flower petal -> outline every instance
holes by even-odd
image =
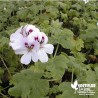
[[[32,51],[32,61],[37,62],[38,60],[38,53],[36,51]]]
[[[44,46],[43,50],[44,49],[46,53],[51,54],[53,53],[54,47],[52,44],[48,44],[44,45]]]
[[[28,24],[26,27],[26,33],[28,33],[30,29],[34,30],[35,28],[35,26],[31,24]]]
[[[48,61],[48,57],[45,51],[41,49],[41,50],[38,51],[38,57],[41,62],[47,62]]]
[[[29,52],[25,54],[21,57],[21,60],[20,60],[22,64],[28,65],[30,63],[31,59],[31,52]]]
[[[12,50],[22,49],[24,44],[18,41],[13,43],[11,42],[8,44],[14,49]]]
[[[33,40],[31,39],[35,40],[35,37],[38,37],[38,40],[36,41],[41,41],[42,37],[40,32],[35,32],[34,30],[34,32],[28,35],[28,39]]]
[[[35,32],[39,32],[39,29],[35,27],[35,26],[31,24],[26,24],[28,25],[24,26],[23,30],[23,34],[24,36],[28,36],[30,34]]]
[[[20,38],[21,38],[21,34],[19,33],[13,33],[12,35],[11,33],[10,40],[10,41],[14,42],[16,40]]]
[[[20,27],[15,33],[11,34],[10,38],[10,42],[11,40],[12,42],[22,37],[21,32],[22,27]]]
[[[17,49],[16,51],[15,49],[15,54],[26,54],[28,52],[27,49]]]
[[[44,37],[44,43],[42,44],[46,44],[48,42],[48,38],[46,34],[43,32],[41,32],[42,37]]]
[[[14,42],[10,42],[9,44],[13,49],[14,50],[21,49],[25,49],[26,48],[24,44],[27,40],[26,38],[22,38]]]

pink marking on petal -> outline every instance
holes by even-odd
[[[29,32],[33,32],[32,28],[31,30],[30,28]]]
[[[36,37],[36,40],[38,40],[38,37]]]
[[[38,37],[33,38],[35,39],[35,42],[37,40],[38,42]]]
[[[44,35],[43,37],[42,35],[42,39],[40,43],[40,44],[44,44],[43,43],[45,39]]]
[[[28,43],[26,42],[25,41],[25,46],[28,47]]]
[[[43,41],[45,39],[43,35],[42,37]]]
[[[29,44],[25,42],[25,45],[27,45]]]
[[[32,30],[31,28],[28,33],[28,35],[34,31]]]
[[[33,44],[29,47],[32,48],[34,47],[34,44]]]

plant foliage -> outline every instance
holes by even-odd
[[[79,83],[95,83],[98,87],[98,25],[97,27],[98,19],[98,1],[89,1],[89,2],[85,4],[84,1],[80,0],[61,0],[51,1],[53,0],[34,1],[30,0],[30,1],[19,0],[17,1],[0,1],[0,98],[66,98],[64,97],[73,98],[97,98],[98,94],[98,88],[96,87],[95,95],[93,96],[79,96],[78,94],[74,94],[74,90],[71,87],[71,82],[77,79]],[[46,33],[49,38],[49,43],[53,44],[55,48],[54,51],[53,55],[49,55],[49,61],[45,63],[41,63],[40,61],[36,63],[31,62],[31,64],[27,66],[20,63],[20,56],[15,55],[14,51],[9,46],[9,41],[10,35],[16,31],[20,26],[24,25],[26,24],[31,24],[35,25],[42,31]]]

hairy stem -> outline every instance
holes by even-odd
[[[71,81],[73,84],[73,73],[72,71],[72,76]]]
[[[11,74],[9,70],[2,57],[0,55],[1,60],[3,63],[3,64],[8,72],[8,73],[10,77],[11,78],[12,78]]]
[[[56,55],[59,47],[59,43],[56,48],[55,54],[54,55],[54,59]]]

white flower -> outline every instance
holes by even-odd
[[[48,61],[48,57],[47,53],[50,54],[52,54],[54,49],[54,46],[51,44],[47,44],[48,40],[48,38],[45,33],[41,32],[41,36],[40,47],[38,51],[38,57],[41,62],[47,62]]]
[[[28,24],[27,25],[23,27],[21,34],[25,37],[27,37],[30,33],[37,32],[35,33],[40,32],[38,28],[37,29],[34,25]]]
[[[47,53],[50,54],[52,54],[54,49],[54,46],[51,44],[47,44],[48,40],[48,38],[45,33],[41,32],[37,32],[39,33],[33,33],[28,36],[29,39],[32,39],[38,42],[40,46],[37,52],[38,52],[38,59],[42,62],[47,62],[48,61],[48,57]]]
[[[21,39],[21,37],[27,37],[30,33],[37,32],[35,33],[40,32],[38,28],[37,29],[34,25],[28,24],[27,25],[23,27],[22,25],[15,33],[11,34],[10,39],[11,42],[13,42],[17,40]]]
[[[39,29],[32,25],[27,25],[23,27],[20,27],[15,33],[10,36],[10,46],[12,47],[15,52],[15,54],[23,54],[23,56],[22,56],[20,61],[22,62],[20,63],[27,65],[29,64],[31,60],[35,62],[39,61],[38,60],[38,59],[42,62],[47,62],[48,60],[48,55],[46,54],[52,54],[54,49],[54,46],[51,44],[47,44],[48,40],[48,38],[45,33],[39,31]]]
[[[16,32],[11,34],[10,39],[11,42],[15,42],[17,40],[22,38],[20,37],[23,37],[21,33],[23,27],[20,27]]]
[[[39,61],[38,60],[38,53],[37,52],[39,48],[39,43],[38,42],[34,40],[30,40],[27,38],[23,38],[20,40],[16,41],[16,42],[11,44],[11,45],[15,52],[15,54],[23,54],[23,56],[22,56],[20,61],[21,61],[22,64],[28,65],[31,61],[31,60],[35,62]]]

